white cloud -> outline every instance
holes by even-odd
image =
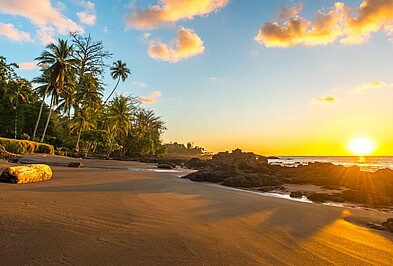
[[[212,81],[217,81],[218,79],[219,78],[213,76],[208,79]]]
[[[30,1],[22,0],[0,0],[0,13],[10,15],[23,17],[29,20],[38,28],[37,33],[40,40],[45,44],[49,41],[53,40],[56,34],[60,34],[65,35],[71,32],[77,31],[83,34],[84,28],[62,14],[62,6],[52,6],[51,0],[28,0]]]
[[[15,25],[10,24],[6,24],[0,23],[0,36],[3,36],[15,42],[32,42],[32,40],[29,33],[21,31],[20,31],[13,26]]]
[[[137,87],[142,88],[147,87],[147,84],[143,82],[134,82],[131,84]]]
[[[97,17],[96,16],[95,4],[93,2],[89,1],[83,1],[83,0],[79,3],[83,8],[84,6],[85,10],[80,12],[77,12],[77,15],[79,19],[81,22],[82,23],[89,26],[94,26],[96,22]]]

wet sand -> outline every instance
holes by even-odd
[[[148,169],[156,169],[153,165],[129,162],[82,160],[87,167],[79,169],[64,167],[68,162],[77,160],[51,156],[25,156],[30,161],[50,162],[54,173],[53,181],[20,185],[0,184],[0,251],[1,265],[263,265],[371,265],[393,265],[393,234],[374,230],[364,227],[367,222],[380,222],[392,216],[381,212],[333,207],[274,198],[238,190],[227,189],[177,178],[182,172],[156,172]],[[1,162],[0,171],[8,165]]]

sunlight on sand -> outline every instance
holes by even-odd
[[[348,265],[358,265],[360,260],[366,264],[383,265],[393,265],[393,258],[392,254],[393,246],[392,242],[371,230],[353,224],[340,218],[314,235],[303,243],[301,247],[325,261],[334,264],[340,264],[344,263]]]

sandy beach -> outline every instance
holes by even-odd
[[[351,209],[285,200],[233,189],[228,189],[178,178],[180,174],[186,174],[188,170],[168,171],[157,171],[154,165],[133,162],[82,160],[86,167],[78,169],[65,167],[68,162],[79,160],[55,156],[32,155],[23,157],[24,162],[45,162],[51,165],[54,175],[52,181],[19,185],[0,183],[0,265],[298,265],[393,265],[393,234],[366,228],[366,222],[378,223],[392,216],[378,211]],[[0,170],[5,169],[9,163],[1,161]]]

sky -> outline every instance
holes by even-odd
[[[67,38],[70,31],[77,31],[82,34],[90,33],[94,40],[101,41],[113,55],[108,64],[120,59],[131,69],[132,75],[118,87],[117,93],[139,97],[145,106],[153,110],[166,122],[167,130],[162,138],[166,142],[194,143],[213,153],[237,148],[266,155],[351,155],[347,148],[349,142],[358,137],[369,138],[375,145],[374,155],[393,155],[393,0],[320,1],[270,0],[91,0],[0,0],[0,55],[7,57],[8,62],[19,63],[18,74],[29,79],[40,74],[34,60],[44,49],[47,44],[59,38]],[[106,86],[105,95],[109,94],[115,83],[106,72],[105,79]]]

